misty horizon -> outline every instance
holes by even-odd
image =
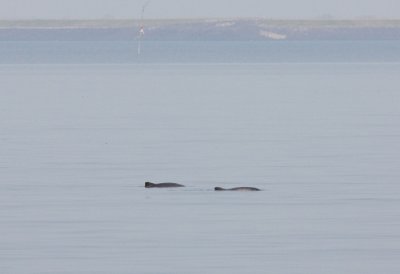
[[[346,5],[338,5],[336,1],[330,0],[323,0],[316,3],[311,0],[301,0],[294,3],[289,0],[273,1],[262,1],[258,0],[240,1],[217,0],[213,1],[207,0],[199,2],[178,0],[162,1],[152,0],[145,5],[146,1],[126,0],[109,1],[103,0],[90,0],[82,1],[72,0],[67,2],[54,0],[36,0],[34,7],[29,0],[18,0],[4,2],[0,11],[0,20],[106,20],[113,19],[120,20],[144,18],[151,19],[180,19],[251,18],[258,18],[276,20],[355,20],[359,19],[388,20],[400,19],[400,2],[393,0],[383,0],[379,2],[368,0],[360,5],[359,1],[353,0],[347,1]],[[143,15],[141,9],[146,6]]]

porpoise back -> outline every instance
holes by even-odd
[[[260,189],[253,187],[238,187],[226,189],[221,187],[214,187],[215,191],[260,191]]]
[[[185,186],[180,184],[174,183],[169,183],[171,182],[164,183],[160,183],[158,184],[149,182],[145,182],[145,188],[170,188],[179,187],[183,187]]]

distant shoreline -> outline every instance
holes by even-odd
[[[374,27],[387,27],[400,28],[400,19],[389,20],[385,19],[367,20],[369,19],[339,20],[283,20],[273,19],[251,18],[228,18],[214,19],[149,19],[141,21],[134,19],[111,19],[79,20],[43,20],[39,19],[35,20],[0,20],[0,28],[110,28],[133,27],[137,26],[142,23],[148,26],[152,26],[193,24],[215,23],[234,22],[249,22],[261,24],[269,24],[272,26],[293,26],[314,27],[318,27],[322,28],[327,27],[347,27],[351,28]]]
[[[142,23],[145,29],[144,40],[189,40],[222,41],[231,40],[246,41],[293,40],[400,40],[400,20],[276,20],[256,18],[235,18],[229,19],[148,19],[141,22],[137,20],[13,20],[0,20],[0,41],[21,40],[101,40],[134,40]]]

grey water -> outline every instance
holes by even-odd
[[[287,273],[310,274],[330,273],[353,274],[399,273],[400,269],[400,141],[400,48],[398,42],[326,42],[226,45],[207,43],[194,44],[170,43],[166,49],[160,44],[148,44],[140,59],[129,51],[135,44],[107,43],[65,43],[5,42],[0,47],[0,273],[86,273]],[[176,189],[144,189],[144,181],[181,183],[188,187]],[[261,188],[260,192],[214,192],[214,186],[228,187],[249,186]]]
[[[352,63],[359,62],[363,63],[370,62],[400,62],[400,40],[386,41],[278,41],[272,42],[238,41],[234,42],[184,41],[142,41],[141,46],[141,55],[137,54],[139,46],[137,42],[119,41],[114,42],[96,41],[87,42],[77,41],[29,41],[25,42],[21,41],[0,41],[0,64],[103,64],[162,63],[258,63],[289,62],[304,63],[317,62]]]

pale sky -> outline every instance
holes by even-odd
[[[392,19],[400,19],[400,0],[151,0],[145,12],[145,18],[201,18],[230,17],[262,17],[276,19],[310,19],[326,17],[332,17],[338,19],[369,17]],[[140,17],[141,9],[146,0],[0,0],[0,20],[9,19],[102,19],[106,18],[125,19],[134,19]]]

